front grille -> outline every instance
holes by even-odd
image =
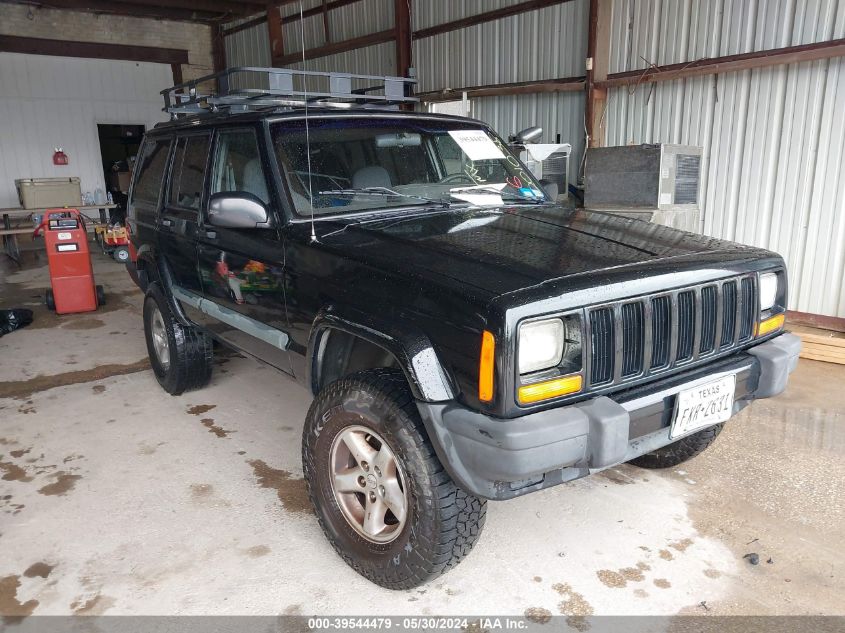
[[[589,364],[587,375],[591,386],[604,386],[627,382],[681,365],[692,364],[718,354],[723,354],[751,339],[757,311],[754,276],[745,276],[640,298],[588,309],[589,345],[587,357]]]
[[[615,354],[613,313],[611,309],[603,308],[594,310],[590,314],[590,323],[591,365],[590,380],[592,384],[598,384],[609,382],[613,376],[614,358]]]

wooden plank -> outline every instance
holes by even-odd
[[[440,34],[473,26],[487,22],[497,20],[527,12],[557,5],[573,0],[528,0],[528,1],[475,15],[412,32],[414,40],[426,38]]]
[[[599,147],[604,145],[606,125],[607,88],[601,86],[601,82],[606,80],[609,67],[612,8],[611,0],[591,0],[590,5],[588,43],[588,65],[586,73],[586,94],[585,115],[586,133],[589,147]]]
[[[830,356],[822,354],[801,351],[800,357],[805,359],[832,363],[845,365],[845,356]]]
[[[458,100],[462,98],[462,93],[467,91],[467,98],[507,95],[575,91],[579,91],[584,89],[585,82],[584,77],[569,77],[535,81],[531,81],[447,89],[422,93],[414,95],[424,102],[437,102]]]
[[[411,21],[410,9],[408,0],[395,0],[394,9],[395,16],[396,66],[396,75],[400,77],[407,77],[410,70],[412,54]]]
[[[596,84],[605,88],[651,82],[664,81],[710,74],[717,74],[764,67],[796,63],[836,57],[845,56],[845,38],[834,40],[713,58],[704,58],[688,62],[610,74],[607,80]]]
[[[304,59],[312,59],[326,56],[388,42],[393,40],[395,36],[395,29],[390,29],[359,37],[341,41],[310,49],[304,51]],[[299,51],[285,55],[279,58],[273,60],[274,66],[284,66],[303,60],[303,52]]]
[[[60,10],[68,10],[117,15],[123,15],[193,22],[208,22],[232,17],[230,13],[210,12],[203,11],[198,8],[194,9],[171,8],[159,6],[149,6],[141,4],[123,3],[114,2],[110,0],[50,0],[44,4],[51,9]]]
[[[0,52],[7,52],[54,56],[105,59],[172,64],[188,64],[188,51],[184,49],[176,49],[131,45],[98,43],[64,40],[60,40],[4,35],[0,35]]]
[[[794,324],[838,332],[845,332],[845,318],[794,311],[787,311],[787,319],[791,326]]]
[[[266,14],[266,18],[268,29],[268,34],[270,45],[271,59],[274,60],[284,57],[284,44],[282,23],[282,19],[279,7],[268,7]]]
[[[810,334],[796,333],[802,340],[806,344],[818,345],[828,347],[835,347],[845,349],[845,338],[828,337]]]

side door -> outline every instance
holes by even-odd
[[[268,177],[271,171],[261,151],[260,137],[255,126],[245,127],[221,128],[216,132],[209,181],[209,197],[215,194],[252,194],[266,205],[270,221],[268,228],[230,228],[211,225],[206,211],[199,233],[198,254],[205,318],[204,325],[223,340],[287,373],[291,372],[283,271],[284,263],[284,247],[278,232],[278,217],[274,212]]]
[[[147,137],[138,155],[138,159],[135,169],[136,174],[132,187],[127,208],[127,224],[131,235],[134,248],[156,246],[158,241],[156,232],[163,185],[166,180],[168,160],[172,141],[171,137],[157,138]]]
[[[204,199],[204,190],[211,138],[210,131],[187,135],[177,136],[171,164],[169,183],[159,222],[159,248],[169,265],[176,285],[189,291],[200,292],[201,288],[196,260],[196,244],[200,210]]]

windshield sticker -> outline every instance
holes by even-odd
[[[489,136],[483,130],[460,130],[448,132],[458,145],[471,161],[494,159],[501,159],[505,157],[504,153],[500,150]]]

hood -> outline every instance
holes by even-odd
[[[765,251],[608,213],[550,206],[534,207],[520,206],[498,208],[407,211],[377,218],[357,218],[319,222],[317,231],[321,245],[347,257],[400,274],[427,278],[491,297],[527,290],[551,282],[590,276],[589,282],[595,284],[594,272],[612,270],[633,275],[655,274],[697,263],[754,258],[773,255]]]

